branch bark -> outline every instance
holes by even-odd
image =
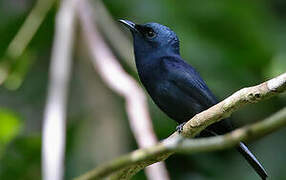
[[[245,105],[250,104],[256,103],[260,101],[282,92],[286,90],[286,72],[284,74],[256,86],[244,88],[238,91],[226,99],[217,104],[210,108],[196,115],[189,121],[185,124],[183,130],[182,135],[185,137],[193,137],[199,133],[208,126],[220,120],[224,119],[228,117],[235,111]]]
[[[117,170],[127,167],[127,168],[134,167],[130,165],[136,164],[136,166],[147,164],[162,160],[169,155],[176,152],[185,153],[207,152],[209,151],[220,150],[233,147],[237,145],[241,141],[249,142],[250,141],[262,137],[283,127],[286,126],[286,108],[283,109],[264,120],[260,122],[256,123],[252,125],[243,127],[221,136],[217,136],[208,138],[192,139],[183,139],[178,135],[173,135],[163,142],[157,145],[150,148],[144,149],[140,149],[119,158],[113,161],[99,167],[77,178],[77,180],[98,179],[106,176]],[[127,179],[131,176],[126,177],[120,176],[119,179]]]
[[[77,178],[80,180],[95,179],[109,176],[110,179],[129,179],[140,170],[149,165],[166,159],[172,154],[176,152],[185,152],[192,153],[200,151],[205,151],[218,150],[235,146],[240,141],[249,141],[255,138],[261,137],[275,131],[280,128],[286,125],[286,108],[285,108],[262,122],[255,123],[254,125],[244,127],[236,130],[223,136],[218,136],[214,137],[191,140],[182,137],[193,137],[209,125],[214,123],[231,115],[235,111],[247,104],[256,103],[285,91],[286,89],[286,73],[281,75],[259,85],[242,89],[232,95],[216,105],[198,114],[186,123],[181,136],[176,132],[163,142],[155,146],[149,148],[137,150],[124,156],[120,157],[115,160],[100,166],[89,172]]]

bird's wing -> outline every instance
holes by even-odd
[[[207,86],[199,74],[195,69],[179,58],[167,58],[163,60],[165,68],[168,73],[169,79],[171,79],[173,84],[187,95],[191,97],[195,100],[197,104],[199,104],[200,109],[196,110],[196,114],[214,105],[218,102],[216,98]],[[212,125],[207,128],[208,132],[205,134],[200,134],[203,136],[209,136],[215,134],[224,134],[228,132],[233,129],[230,121],[225,119],[225,120],[216,123]],[[208,133],[211,132],[211,134]]]
[[[163,62],[166,69],[168,73],[169,78],[171,79],[175,86],[176,86],[183,91],[189,96],[190,96],[197,101],[197,103],[201,105],[204,109],[200,110],[201,111],[210,107],[218,102],[216,98],[209,89],[199,74],[194,68],[189,65],[184,61],[178,57],[174,58],[170,58],[166,57],[168,58],[164,58]]]

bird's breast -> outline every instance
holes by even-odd
[[[158,107],[170,117],[180,123],[184,122],[196,114],[198,108],[197,103],[189,94],[187,94],[176,86],[169,76],[169,72],[166,68],[162,66],[162,63],[155,64],[142,66],[137,67],[140,79],[142,83],[153,100]]]
[[[196,114],[196,109],[193,109],[196,107],[196,103],[194,99],[193,99],[188,95],[183,92],[167,79],[162,78],[154,84],[148,83],[147,82],[147,86],[144,85],[153,100],[163,112],[164,112],[170,117],[175,120],[179,123],[185,122],[186,121]]]

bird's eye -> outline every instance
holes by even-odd
[[[150,39],[154,38],[155,36],[156,38],[156,33],[151,29],[150,29],[146,32],[146,36]]]

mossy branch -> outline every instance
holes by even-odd
[[[235,130],[225,135],[221,136],[191,140],[182,137],[193,137],[208,126],[231,115],[235,111],[247,104],[256,103],[285,91],[286,89],[286,73],[281,75],[268,81],[256,86],[241,89],[229,97],[205,111],[198,114],[186,123],[181,134],[182,136],[175,132],[168,138],[162,142],[150,148],[142,149],[137,150],[100,166],[77,178],[78,180],[97,179],[107,177],[111,179],[129,179],[140,170],[151,164],[167,159],[172,154],[176,152],[183,152],[192,153],[197,152],[219,150],[235,146],[240,141],[249,141],[266,135],[277,130],[282,127],[286,126],[286,107],[263,121]]]

